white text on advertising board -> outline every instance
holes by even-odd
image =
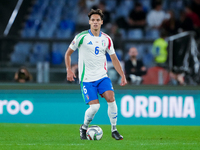
[[[18,114],[21,111],[22,114],[25,115],[30,115],[33,111],[33,106],[32,102],[28,101],[30,100],[25,100],[21,102],[21,105],[18,101],[14,100],[9,100],[11,101],[5,100],[0,100],[0,115],[3,114],[6,110],[9,114],[14,115]]]
[[[180,96],[163,96],[162,98],[158,96],[148,96],[150,97],[142,96],[135,96],[135,98],[130,95],[126,95],[122,97],[121,102],[121,115],[127,118],[132,117],[133,115],[138,118],[141,117],[147,118],[145,117],[154,118],[160,117],[167,118],[188,118],[186,117],[195,118],[196,116],[194,104],[194,100],[192,96],[188,96],[184,97]]]

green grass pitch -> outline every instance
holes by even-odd
[[[118,141],[114,140],[111,136],[110,125],[99,125],[104,131],[103,137],[100,141],[96,141],[80,140],[79,133],[79,129],[80,125],[41,124],[22,124],[0,123],[0,150],[64,150],[88,150],[92,149],[99,150],[200,150],[200,126],[146,126],[124,125],[118,125],[117,127],[119,132],[124,136],[124,140]]]

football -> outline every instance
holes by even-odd
[[[100,140],[101,139],[103,135],[103,131],[99,126],[95,125],[94,125],[92,126],[91,126],[87,129],[86,134],[88,140]]]

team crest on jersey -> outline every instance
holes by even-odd
[[[102,46],[105,47],[106,45],[106,44],[105,40],[102,40]]]
[[[71,43],[71,45],[74,45],[75,43],[74,39]]]

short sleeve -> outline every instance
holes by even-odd
[[[77,36],[75,36],[75,37],[71,43],[69,47],[73,50],[75,51],[78,47],[78,43]]]
[[[108,36],[107,37],[108,41],[107,52],[109,55],[115,54],[115,52],[112,39]]]

